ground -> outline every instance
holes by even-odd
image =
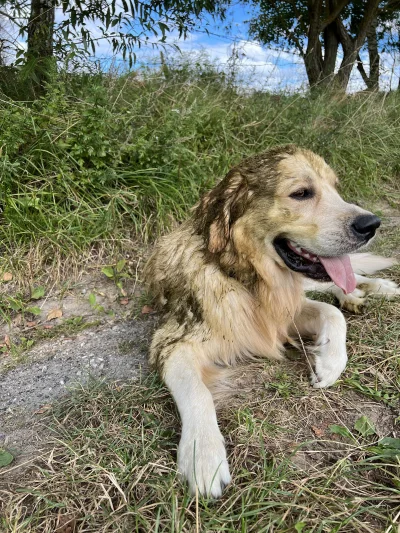
[[[287,362],[279,364],[265,363],[250,367],[238,379],[237,392],[227,404],[219,406],[221,427],[230,457],[233,482],[220,502],[209,502],[189,496],[175,472],[176,448],[179,438],[179,419],[168,393],[146,366],[146,352],[157,318],[136,276],[120,281],[95,269],[71,285],[51,289],[10,314],[11,320],[1,326],[0,339],[4,339],[0,364],[0,449],[12,454],[14,461],[0,469],[0,501],[4,502],[0,531],[45,532],[217,531],[396,532],[400,514],[400,481],[398,473],[399,427],[399,301],[371,300],[361,316],[347,313],[349,365],[341,380],[329,390],[313,390],[309,385],[307,364],[302,354],[291,354]],[[396,216],[387,216],[376,250],[388,255],[400,255],[398,223]],[[384,274],[400,282],[400,271],[397,267]],[[40,309],[33,315],[25,309],[33,304]],[[7,295],[17,292],[9,281]]]

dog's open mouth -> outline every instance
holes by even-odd
[[[316,280],[323,281],[332,281],[338,286],[347,294],[353,292],[356,287],[356,282],[349,256],[345,255],[337,257],[324,257],[316,255],[302,248],[296,243],[290,240],[282,238],[276,238],[273,244],[278,254],[282,259],[288,268]]]

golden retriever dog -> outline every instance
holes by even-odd
[[[311,377],[311,386],[319,388],[331,386],[346,367],[346,322],[340,310],[334,306],[306,298],[305,290],[326,290],[335,293],[343,307],[358,309],[367,294],[399,295],[400,290],[395,283],[382,279],[370,279],[359,274],[370,274],[393,265],[396,261],[365,253],[349,255],[367,244],[374,236],[381,222],[377,216],[343,200],[337,191],[338,177],[322,158],[307,150],[289,145],[275,148],[245,160],[231,170],[193,209],[191,217],[175,231],[159,240],[145,270],[145,278],[152,293],[166,314],[152,341],[149,360],[159,371],[175,400],[181,417],[182,430],[178,453],[178,468],[189,484],[191,491],[218,498],[231,479],[222,435],[218,425],[212,390],[216,390],[227,369],[261,358],[283,359],[284,345],[299,336],[313,339],[315,344],[315,367]]]

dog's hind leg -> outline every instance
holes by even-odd
[[[163,365],[163,377],[177,405],[180,414],[182,425],[182,432],[178,452],[178,469],[187,480],[192,493],[196,491],[196,486],[201,494],[217,497],[221,496],[223,488],[231,481],[224,443],[224,439],[219,429],[214,404],[211,393],[203,382],[201,368],[199,363],[200,349],[190,342],[178,342],[171,350],[171,346],[167,346],[168,354]],[[163,359],[162,352],[159,360]]]
[[[346,340],[346,323],[343,314],[335,307],[326,303],[306,299],[303,307],[300,312],[296,315],[290,333],[295,335],[296,333],[302,337],[315,339],[315,371],[312,373],[311,380],[312,385],[316,388],[321,388],[330,386],[336,381],[345,368],[347,363]]]

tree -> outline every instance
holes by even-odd
[[[152,46],[165,45],[167,32],[177,31],[180,37],[185,36],[193,28],[204,12],[217,14],[223,18],[224,8],[215,0],[35,0],[3,0],[2,4],[7,7],[0,12],[12,20],[20,20],[20,36],[27,37],[27,52],[17,51],[17,64],[24,65],[31,71],[37,93],[42,90],[55,59],[71,60],[94,54],[99,43],[104,39],[111,44],[113,53],[120,53],[124,59],[128,60],[130,65],[134,62],[136,50],[145,43]],[[61,19],[55,22],[55,8],[61,8]],[[28,5],[30,9],[29,18],[27,14]]]
[[[36,94],[41,93],[47,80],[48,80],[54,64],[54,34],[55,12],[55,5],[54,0],[32,0],[31,5],[30,16],[26,27],[27,35],[27,43],[26,62],[32,73],[33,86]],[[23,31],[26,31],[24,26]]]
[[[377,33],[378,29],[378,19],[376,16],[367,32],[367,45],[369,60],[369,76],[366,72],[360,54],[357,55],[357,67],[361,75],[364,82],[369,90],[379,90],[380,59],[378,47],[378,37]]]
[[[370,78],[370,85],[376,86],[376,79],[379,74],[379,57],[377,57],[377,29],[380,16],[385,12],[389,4],[374,0],[261,0],[258,5],[261,13],[250,21],[250,34],[265,44],[276,44],[282,47],[295,48],[304,61],[310,87],[327,86],[333,83],[345,91],[347,87],[351,73],[356,61],[360,71],[363,70],[365,81]],[[368,38],[368,50],[370,51],[371,71],[368,78],[360,58],[360,51],[365,43]],[[335,70],[340,45],[342,49],[343,55],[338,71]],[[392,0],[392,4],[398,4],[397,0]]]

